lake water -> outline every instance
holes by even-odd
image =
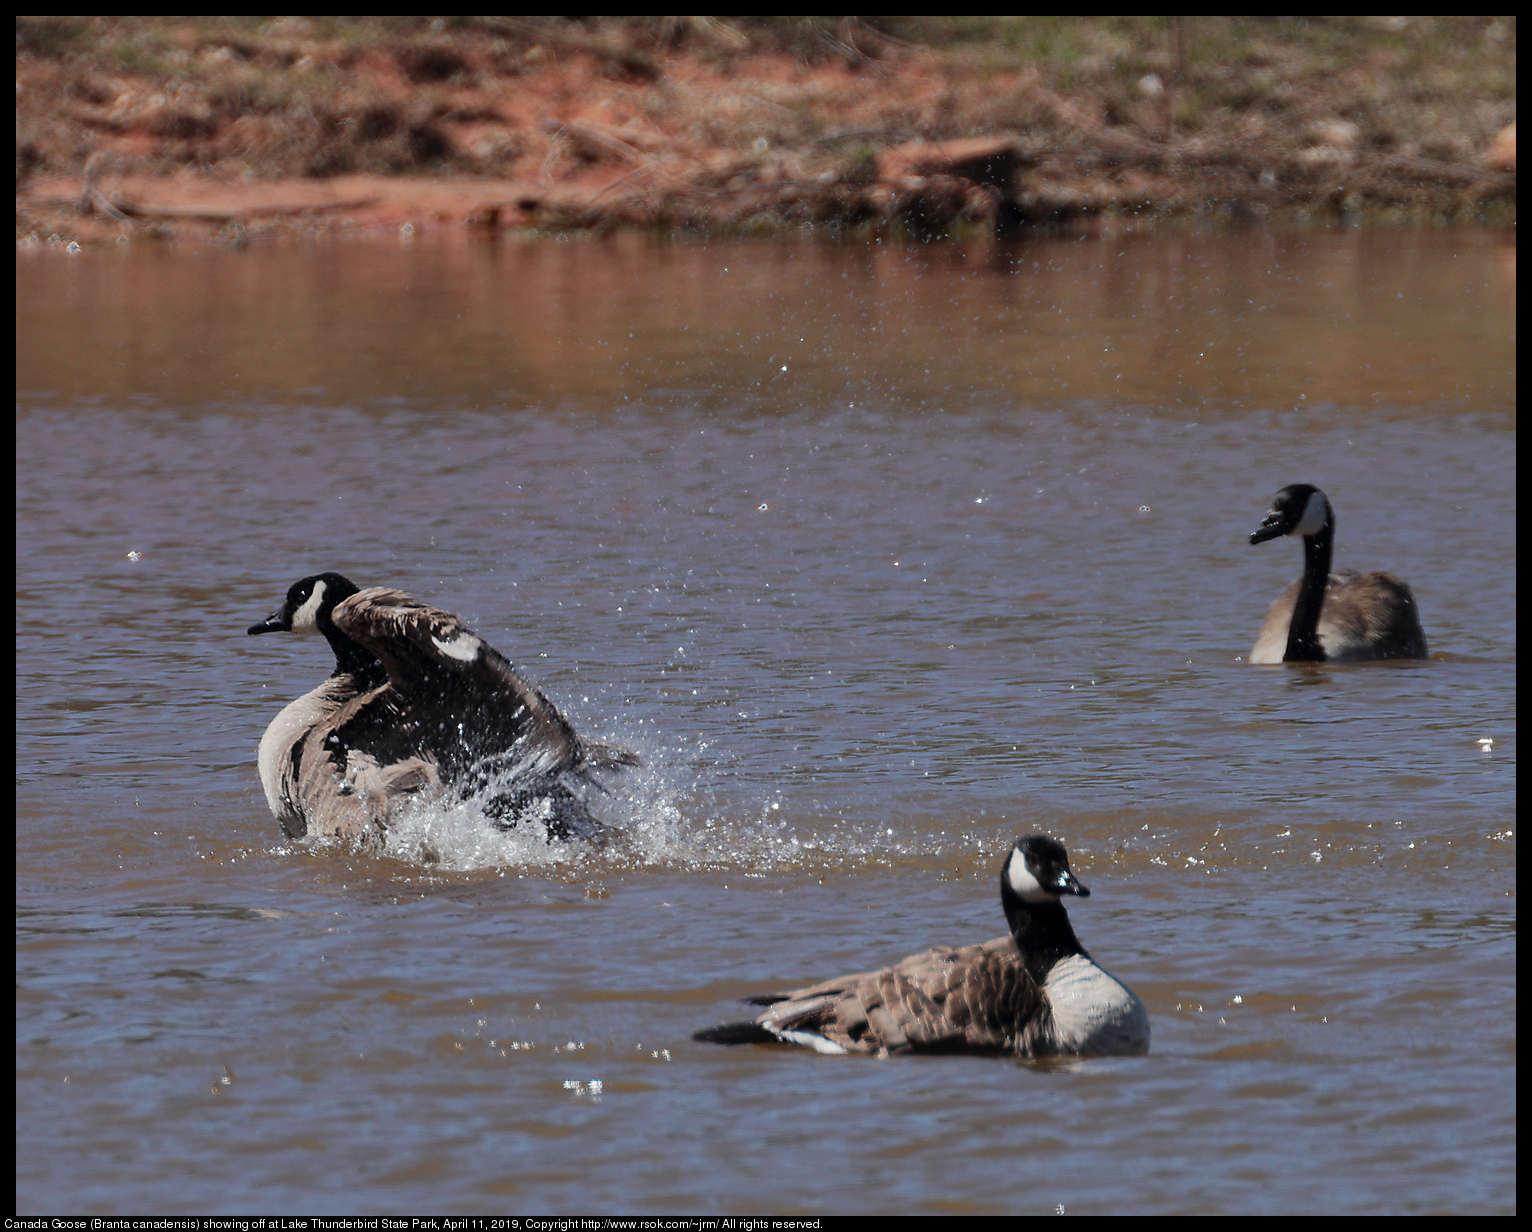
[[[913,1213],[1512,1212],[1515,1208],[1515,234],[1321,231],[923,247],[570,240],[20,252],[18,259],[17,618],[17,1206],[20,1213]],[[620,849],[550,848],[446,809],[410,818],[376,857],[285,843],[257,783],[254,749],[268,721],[332,665],[316,641],[245,636],[300,576],[330,568],[455,610],[545,689],[584,731],[635,747],[645,759],[599,806],[630,838]],[[972,1056],[869,1059],[693,1043],[692,1030],[742,1015],[736,1000],[1003,934],[996,871],[1011,841],[1035,830],[1060,836],[1093,896],[1070,907],[1081,941],[1144,999],[1154,1028],[1148,1057],[1039,1065]],[[1391,569],[1414,587],[1432,654],[1421,663],[1255,669],[1243,661],[1271,599],[1302,567],[1297,542],[1247,543],[1278,487],[1317,483],[1337,508],[1337,566]]]

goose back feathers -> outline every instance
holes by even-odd
[[[281,609],[249,629],[250,634],[284,631],[317,632],[325,637],[336,657],[335,671],[322,685],[287,706],[269,726],[259,746],[258,765],[268,804],[289,837],[340,837],[372,845],[380,841],[395,811],[412,798],[450,793],[466,798],[491,788],[484,810],[505,827],[536,821],[554,838],[594,836],[602,829],[583,805],[579,788],[598,770],[637,763],[632,753],[579,737],[551,701],[454,615],[385,588],[360,589],[339,574],[326,572],[293,584]]]
[[[1428,651],[1414,596],[1407,585],[1387,572],[1331,572],[1335,519],[1333,509],[1324,493],[1308,484],[1289,485],[1277,494],[1260,527],[1249,536],[1252,544],[1287,535],[1298,535],[1304,540],[1305,572],[1273,601],[1248,659],[1253,665],[1299,661],[1353,661],[1426,658]]]
[[[996,1053],[1030,1057],[1060,1054],[1137,1055],[1148,1051],[1150,1034],[1147,1012],[1132,991],[1095,964],[1079,944],[1059,899],[1061,895],[1089,896],[1069,870],[1066,851],[1056,840],[1040,835],[1019,839],[1001,869],[1001,895],[1011,934],[977,945],[932,948],[879,971],[851,975],[787,993],[751,998],[749,1003],[767,1007],[754,1019],[696,1032],[694,1039],[723,1044],[758,1043],[796,1044],[827,1053]]]

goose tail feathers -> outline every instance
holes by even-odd
[[[779,1037],[755,1021],[721,1024],[694,1032],[692,1038],[697,1041],[726,1045],[759,1044],[778,1044],[782,1042]]]

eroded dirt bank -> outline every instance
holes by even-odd
[[[833,18],[795,19],[47,18],[17,18],[17,235],[24,243],[217,233],[234,241],[269,232],[532,227],[746,232],[796,230],[912,238],[1036,228],[1125,226],[1176,218],[1245,219],[1352,216],[1367,220],[1514,221],[1515,18]]]

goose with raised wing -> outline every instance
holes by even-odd
[[[339,573],[326,572],[301,579],[290,587],[282,607],[248,633],[297,632],[322,634],[336,657],[334,671],[324,682],[280,711],[258,745],[258,769],[270,809],[290,838],[340,838],[377,847],[398,809],[420,798],[483,799],[485,813],[501,828],[538,827],[555,839],[599,837],[606,830],[587,810],[583,797],[596,771],[638,764],[635,754],[579,735],[551,701],[454,615],[387,588],[359,588]]]

